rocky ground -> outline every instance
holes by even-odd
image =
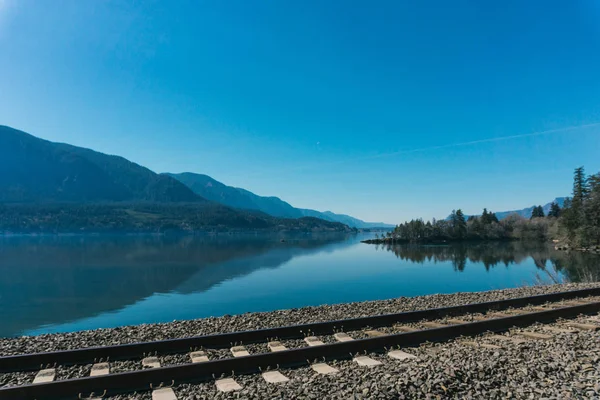
[[[558,244],[555,244],[555,250],[567,251],[575,251],[600,255],[600,246],[578,247],[572,247],[567,244],[560,243],[556,243]]]
[[[582,331],[577,333],[553,333],[554,338],[548,341],[528,340],[519,344],[496,338],[478,337],[477,342],[498,345],[500,349],[467,346],[459,340],[448,343],[424,346],[407,350],[416,355],[417,359],[406,361],[392,360],[382,353],[369,355],[383,362],[380,366],[372,368],[359,367],[351,359],[328,363],[340,370],[336,375],[318,375],[308,367],[280,371],[291,379],[285,384],[267,384],[259,375],[235,377],[244,390],[226,394],[217,392],[214,382],[192,385],[177,385],[174,389],[179,399],[323,399],[509,398],[530,399],[600,398],[600,332]],[[567,284],[471,293],[461,293],[315,307],[159,324],[133,326],[121,328],[5,339],[0,339],[0,355],[6,355],[182,337],[355,317],[488,301],[585,288],[600,284]],[[57,379],[88,375],[90,366],[57,367]],[[0,374],[0,386],[30,382],[33,374]],[[139,368],[140,360],[111,363],[111,371],[115,373]],[[162,357],[163,366],[187,362],[187,355]],[[151,392],[124,396],[117,396],[112,399],[151,399]],[[230,357],[227,350],[208,350],[210,359]],[[251,353],[266,352],[266,345],[256,344],[247,347]],[[534,331],[542,327],[527,328]],[[304,342],[298,341],[298,348]]]
[[[390,359],[384,354],[371,353],[369,357],[382,361],[382,365],[370,368],[360,367],[351,360],[328,363],[340,371],[335,375],[318,375],[308,367],[281,370],[291,381],[281,384],[268,384],[258,375],[234,377],[236,381],[244,387],[240,392],[222,393],[217,391],[214,382],[192,385],[175,385],[174,390],[178,399],[398,399],[600,399],[600,332],[582,331],[574,333],[553,333],[546,331],[540,325],[525,329],[554,335],[552,340],[525,340],[521,343],[485,336],[474,339],[478,343],[492,344],[501,348],[495,349],[467,346],[462,339],[442,344],[433,344],[405,350],[417,355],[417,359],[402,361]],[[150,392],[124,396],[116,396],[110,399],[151,399]],[[504,337],[517,337],[515,332]],[[582,317],[579,322],[590,322]]]
[[[540,294],[600,286],[600,283],[536,286],[480,292],[441,294],[413,297],[403,297],[387,300],[349,303],[292,309],[260,313],[254,313],[157,324],[146,324],[116,328],[13,338],[0,338],[0,356],[7,355],[60,350],[96,346],[110,345],[186,337],[197,335],[247,330],[333,320],[449,306],[529,296]]]

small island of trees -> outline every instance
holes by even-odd
[[[574,247],[587,247],[600,245],[600,173],[589,176],[585,176],[584,167],[575,169],[572,197],[565,200],[562,208],[555,202],[551,203],[547,216],[542,205],[534,206],[530,218],[526,218],[515,213],[501,220],[497,218],[496,214],[484,208],[481,215],[466,217],[461,209],[453,210],[447,219],[426,221],[422,219],[415,219],[398,225],[391,231],[373,240],[364,241],[368,243],[403,243],[410,242],[439,243],[456,241],[499,240],[558,240]]]

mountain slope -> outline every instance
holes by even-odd
[[[129,201],[183,202],[200,202],[205,201],[180,182],[167,176],[157,174],[139,165],[117,156],[113,156],[65,144],[47,141],[9,127],[0,125],[0,170],[7,172],[0,174],[0,202],[62,202]]]
[[[512,214],[517,214],[525,218],[531,218],[532,213],[534,206],[518,210],[509,211],[497,212],[496,213],[497,218],[501,220],[507,217]],[[560,207],[563,207],[566,197],[557,197],[553,202],[557,202]],[[550,209],[552,202],[550,202],[543,206],[544,214],[547,215]]]
[[[190,173],[174,174],[165,174],[166,175],[178,180],[189,188],[198,195],[209,200],[235,208],[261,211],[273,216],[285,218],[298,218],[304,216],[302,212],[276,197],[262,197],[243,189],[228,186],[206,175]]]
[[[394,225],[382,223],[372,222],[365,222],[361,220],[348,215],[342,214],[336,214],[330,211],[326,211],[320,214],[331,218],[332,221],[339,222],[349,226],[364,228],[378,228],[382,227],[387,228],[393,228]]]
[[[346,215],[338,214],[329,211],[321,212],[314,210],[296,208],[284,201],[276,197],[266,197],[257,195],[244,189],[228,186],[206,175],[201,174],[189,173],[172,174],[166,173],[165,175],[175,178],[188,187],[195,193],[200,196],[209,200],[240,209],[257,210],[276,217],[289,218],[314,217],[328,221],[342,223],[351,227],[360,228],[383,227],[392,227],[392,225],[381,223],[369,223]]]
[[[349,227],[339,223],[309,217],[293,219],[277,218],[255,210],[238,210],[200,197],[184,184],[166,175],[160,175],[125,159],[62,143],[55,143],[37,138],[24,132],[0,125],[0,233],[151,232],[181,232],[246,230],[337,231],[350,231]]]

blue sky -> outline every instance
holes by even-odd
[[[200,1],[0,0],[0,122],[49,140],[62,141],[125,157],[159,172],[195,171],[263,195],[276,195],[296,206],[346,213],[367,220],[395,223],[414,217],[444,217],[455,207],[474,214],[484,207],[499,211],[543,203],[570,192],[572,169],[584,164],[589,172],[600,172],[600,2],[593,0],[553,1],[544,0],[488,2],[474,1],[350,1],[346,0]]]

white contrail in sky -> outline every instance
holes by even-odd
[[[547,135],[583,129],[587,128],[600,127],[600,122],[571,126],[541,131],[523,134],[497,137],[457,143],[452,143],[444,145],[432,146],[414,149],[402,150],[390,152],[363,156],[351,159],[297,166],[293,167],[280,169],[281,172],[287,172],[307,170],[318,168],[324,168],[346,164],[400,155],[458,147],[474,145],[484,143],[497,142],[523,138]],[[272,173],[270,171],[258,171],[250,176],[259,176]],[[246,174],[243,176],[247,177],[250,175]]]
[[[600,122],[588,124],[566,127],[542,131],[530,133],[484,139],[466,142],[448,144],[446,145],[434,146],[416,149],[386,153],[371,156],[365,159],[384,157],[408,153],[418,152],[448,148],[453,147],[466,146],[483,143],[503,141],[508,140],[529,137],[545,135],[579,129],[600,126]]]
[[[484,143],[504,141],[509,140],[530,137],[546,135],[593,127],[600,127],[600,122],[587,124],[572,126],[530,133],[506,136],[456,143],[405,150],[398,151],[365,156],[347,160],[342,160],[335,162],[305,166],[294,168],[294,170],[298,170],[330,166],[354,162],[401,155],[449,148],[466,146]]]

